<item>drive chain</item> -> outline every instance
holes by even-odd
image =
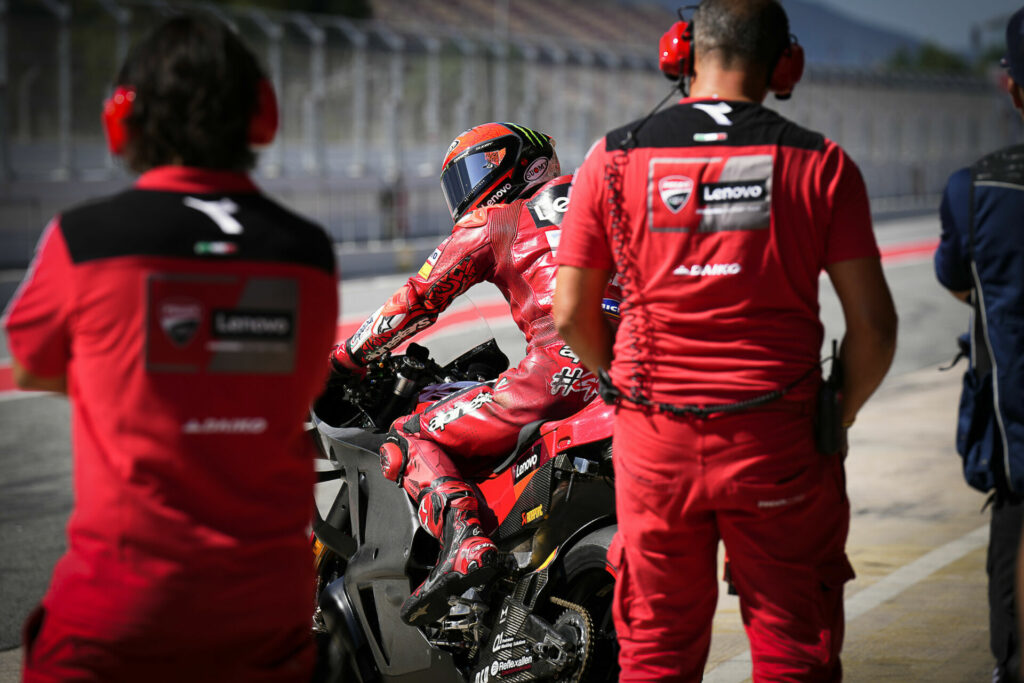
[[[590,662],[593,639],[593,626],[592,619],[588,611],[582,606],[554,596],[550,598],[552,604],[565,608],[574,612],[580,615],[584,621],[585,631],[583,635],[583,650],[580,664],[574,677],[570,679],[570,683],[578,683],[583,680],[587,668]]]

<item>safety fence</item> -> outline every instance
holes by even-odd
[[[510,13],[508,0],[453,0],[447,3],[380,0],[375,20],[355,21],[333,16],[271,11],[213,3],[183,5],[157,0],[0,0],[0,266],[24,264],[47,217],[68,204],[126,185],[129,176],[106,154],[98,111],[129,45],[165,15],[183,8],[208,10],[230,23],[261,56],[281,101],[281,130],[276,142],[262,152],[257,170],[259,183],[286,203],[324,223],[338,243],[349,249],[441,236],[451,228],[437,182],[439,164],[451,139],[467,127],[490,120],[512,120],[553,134],[564,169],[575,169],[592,142],[607,130],[644,115],[672,89],[656,68],[656,38],[674,17],[658,7],[618,14],[615,1],[602,0],[603,12],[580,12],[577,27],[573,7],[594,9],[593,3],[525,0]],[[811,64],[792,101],[766,103],[801,124],[823,132],[843,145],[860,165],[875,205],[894,208],[934,204],[950,171],[1015,138],[1020,126],[1009,105],[990,82],[971,79],[909,77],[875,72],[832,69]],[[632,41],[586,41],[602,18],[610,24],[632,22]],[[544,24],[546,33],[527,30]],[[433,20],[420,20],[428,8]]]

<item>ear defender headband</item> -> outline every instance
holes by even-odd
[[[136,94],[134,88],[122,85],[117,87],[112,95],[105,101],[101,115],[110,153],[115,156],[119,156],[123,153],[128,141],[129,133],[125,122],[131,113]],[[274,140],[279,123],[277,100],[271,82],[265,78],[259,81],[257,92],[257,106],[250,122],[248,133],[248,143],[253,146],[267,146]]]
[[[680,21],[675,22],[663,35],[659,42],[659,68],[670,80],[677,81],[684,77],[694,76],[693,43],[693,22],[684,21],[680,10]],[[790,99],[793,90],[803,75],[805,60],[805,52],[794,36],[790,34],[788,43],[777,58],[769,79],[768,88],[780,100]]]
[[[682,20],[676,22],[664,33],[659,42],[659,68],[666,77],[674,81],[684,76],[692,76],[693,72],[692,53],[692,28],[690,23]]]
[[[257,97],[257,106],[250,123],[248,134],[249,144],[253,146],[267,146],[274,140],[279,124],[279,115],[277,101],[271,81],[265,77],[258,82]]]
[[[130,114],[135,97],[135,90],[124,86],[118,86],[113,93],[104,103],[102,111],[102,120],[110,153],[115,156],[121,156],[127,143],[128,133],[124,122]]]
[[[803,48],[797,41],[796,37],[791,34],[788,38],[788,43],[783,49],[772,71],[768,86],[769,90],[774,93],[776,99],[785,100],[790,98],[795,87],[802,77],[805,64],[805,54]]]

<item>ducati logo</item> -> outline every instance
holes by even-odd
[[[184,347],[188,345],[196,335],[202,318],[203,310],[202,306],[198,301],[181,298],[165,300],[159,306],[159,317],[160,327],[175,346]]]
[[[658,185],[658,191],[663,202],[672,213],[678,213],[688,202],[694,187],[694,181],[688,177],[682,176],[667,176],[659,180]]]

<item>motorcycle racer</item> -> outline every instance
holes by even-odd
[[[556,332],[551,312],[561,218],[567,207],[571,176],[561,175],[552,137],[513,123],[485,123],[458,135],[449,147],[441,167],[441,186],[454,223],[453,230],[412,277],[345,342],[334,347],[330,361],[336,373],[364,374],[366,365],[433,324],[442,311],[474,284],[488,280],[499,288],[528,344],[524,360],[493,382],[473,386],[440,400],[418,415],[402,417],[394,422],[380,453],[383,475],[401,486],[417,505],[421,526],[442,544],[437,564],[401,607],[402,619],[415,626],[428,624],[448,613],[448,597],[485,584],[497,571],[498,552],[480,522],[478,499],[465,477],[487,470],[514,448],[522,426],[539,419],[562,419],[578,411],[597,395],[598,382]],[[611,288],[605,304],[611,318],[617,316],[618,300]]]

